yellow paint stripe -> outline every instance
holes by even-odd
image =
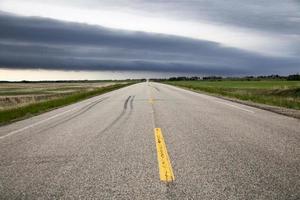
[[[170,182],[174,181],[175,179],[172,168],[170,160],[164,140],[162,133],[160,128],[156,128],[154,129],[156,145],[157,150],[157,154],[159,169],[160,179],[161,181]]]
[[[153,104],[154,103],[154,99],[153,98],[149,98],[149,103]]]

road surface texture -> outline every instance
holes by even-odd
[[[300,120],[209,96],[158,83],[146,82],[133,85],[37,116],[5,126],[0,127],[0,199],[202,199],[300,199]],[[170,173],[162,178],[159,173]],[[161,133],[156,135],[156,130]]]

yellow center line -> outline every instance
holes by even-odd
[[[160,128],[156,128],[154,129],[156,145],[157,150],[157,154],[159,169],[160,179],[161,181],[170,182],[174,181],[175,179],[172,168],[169,156],[167,150],[165,142]]]
[[[154,104],[154,100],[152,90],[152,89],[151,87],[149,91],[150,95],[149,93],[149,98],[148,102],[151,104]]]
[[[154,102],[154,100],[151,96],[149,99],[149,103],[153,104]]]

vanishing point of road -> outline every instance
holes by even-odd
[[[133,85],[98,96],[24,120],[0,128],[0,199],[203,199],[300,199],[300,120],[236,103],[158,83],[146,82]]]

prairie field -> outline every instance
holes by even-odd
[[[118,81],[114,82],[110,81],[110,82],[69,82],[64,83],[60,82],[38,83],[0,83],[0,125],[2,125],[18,120],[30,117],[53,109],[74,103],[79,101],[114,90],[136,83],[135,81],[122,82]]]
[[[4,110],[18,107],[22,107],[26,105],[60,98],[65,97],[69,95],[91,91],[107,86],[115,84],[115,82],[101,82],[91,83],[87,82],[65,83],[58,83],[54,82],[52,83],[0,83],[0,110]]]
[[[194,90],[237,99],[270,105],[288,108],[300,110],[300,81],[273,80],[249,81],[233,81],[229,80],[213,81],[204,81],[200,80],[198,81],[167,81],[166,83],[173,85],[182,87]]]

